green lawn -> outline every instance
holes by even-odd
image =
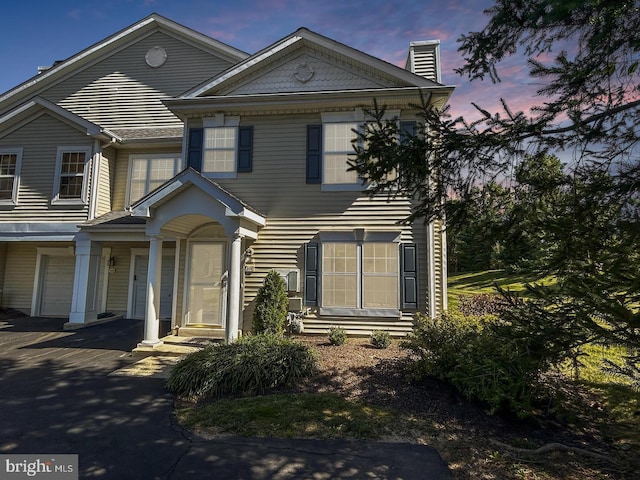
[[[477,272],[466,272],[453,274],[448,277],[448,302],[451,308],[457,305],[457,299],[459,295],[490,294],[497,293],[496,285],[517,295],[523,296],[527,295],[526,284],[540,284],[551,285],[556,281],[551,277],[541,277],[537,275],[509,273],[503,270],[488,270]]]

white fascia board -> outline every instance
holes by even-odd
[[[358,103],[376,98],[381,104],[388,100],[410,98],[415,102],[415,97],[419,91],[426,95],[432,93],[446,102],[454,90],[455,86],[434,86],[432,87],[399,87],[379,89],[345,90],[337,90],[309,92],[294,92],[224,96],[201,97],[197,98],[165,100],[164,102],[171,111],[181,114],[203,114],[214,110],[232,109],[257,111],[268,107],[279,106],[306,107],[333,101]]]
[[[231,217],[236,217],[245,219],[259,226],[263,226],[266,225],[266,219],[262,216],[243,207],[240,211],[234,211],[227,207],[225,213],[226,216]]]

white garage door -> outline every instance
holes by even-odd
[[[40,316],[69,316],[71,308],[73,286],[75,265],[75,256],[57,256],[45,255],[43,258]]]

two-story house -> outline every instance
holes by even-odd
[[[0,96],[0,271],[1,307],[18,309],[33,316],[69,317],[69,327],[93,323],[103,311],[146,320],[143,345],[158,345],[160,319],[171,319],[171,327],[181,335],[220,335],[232,340],[250,327],[255,296],[267,272],[276,269],[286,280],[292,311],[303,311],[306,332],[324,333],[330,325],[341,325],[351,333],[365,333],[378,328],[400,335],[411,330],[416,311],[434,315],[446,307],[445,235],[439,223],[404,225],[398,223],[410,213],[410,199],[368,198],[355,174],[347,170],[347,158],[352,152],[353,131],[367,120],[364,112],[376,99],[408,130],[416,124],[421,92],[442,107],[454,89],[440,83],[438,41],[412,42],[404,69],[303,28],[252,56],[155,14],[48,68]]]

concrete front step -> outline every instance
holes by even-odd
[[[132,356],[138,356],[142,357],[151,355],[156,356],[183,356],[196,351],[211,343],[219,341],[220,340],[212,337],[186,337],[169,335],[160,339],[162,343],[151,346],[139,344],[132,352]]]

